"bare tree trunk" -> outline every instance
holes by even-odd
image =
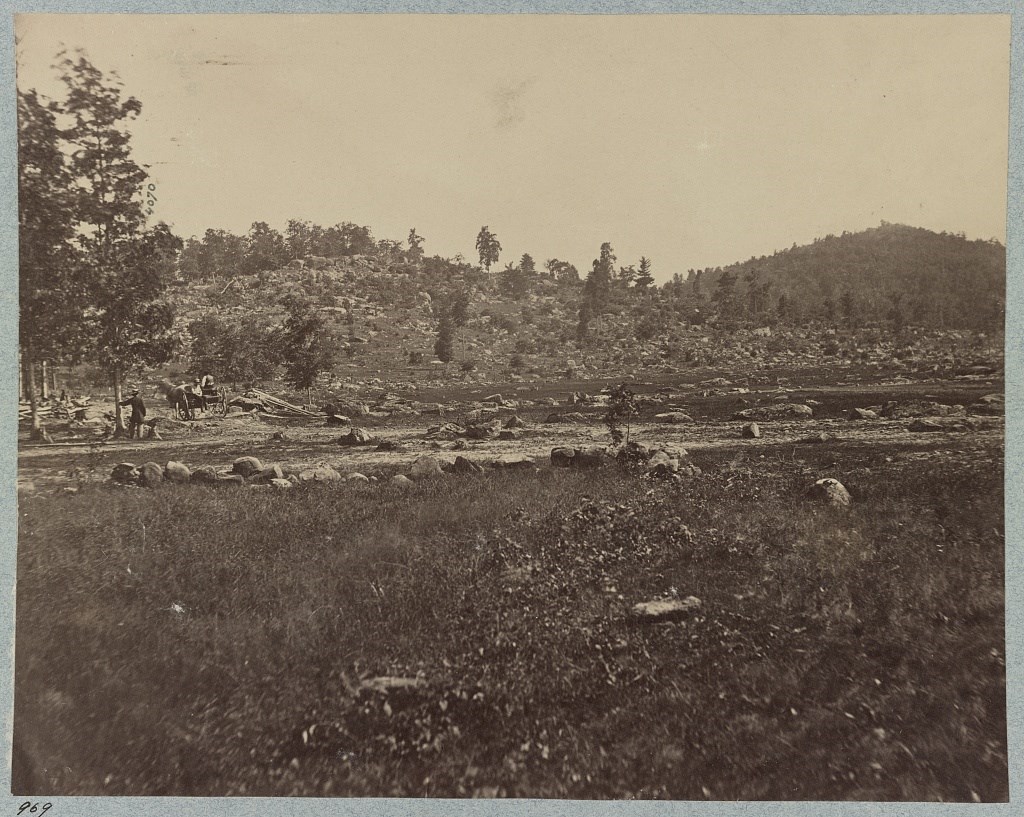
[[[50,396],[49,391],[49,370],[47,361],[44,359],[41,363],[41,395],[43,400],[47,400]]]
[[[31,348],[26,348],[24,354],[24,363],[27,373],[27,381],[25,385],[31,413],[31,424],[30,439],[42,439],[44,432],[40,421],[38,400],[36,391],[35,374],[35,363]]]
[[[114,437],[119,438],[127,435],[127,428],[124,421],[121,403],[122,401],[121,369],[120,365],[116,364],[113,367],[113,383],[115,407]]]

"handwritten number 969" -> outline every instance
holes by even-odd
[[[25,801],[20,806],[17,813],[18,815],[31,814],[37,814],[41,815],[46,813],[50,809],[52,804],[48,802],[44,803],[33,803],[29,801]]]

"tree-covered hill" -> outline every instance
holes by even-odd
[[[921,228],[885,223],[862,232],[827,236],[812,242],[721,268],[688,271],[687,277],[677,276],[669,286],[697,301],[704,301],[710,314],[755,320],[762,316],[796,324],[811,320],[841,320],[856,324],[890,321],[937,328],[994,328],[1002,324],[1005,286],[1005,248],[998,241],[968,240],[961,234],[937,233]]]

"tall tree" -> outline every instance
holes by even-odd
[[[652,265],[650,259],[641,256],[634,286],[639,290],[644,291],[649,287],[654,284],[654,279],[652,273]]]
[[[409,247],[408,254],[411,261],[418,262],[423,258],[424,254],[423,245],[425,239],[417,234],[416,228],[412,228],[409,233],[408,240]]]
[[[125,433],[120,406],[123,376],[131,369],[144,364],[151,365],[168,360],[174,348],[172,308],[162,300],[167,274],[182,243],[162,224],[147,233],[141,192],[148,175],[132,158],[129,125],[141,112],[141,103],[133,97],[124,98],[118,76],[106,77],[79,51],[73,56],[62,54],[59,66],[68,93],[63,109],[72,122],[64,134],[69,149],[69,167],[73,180],[71,209],[76,219],[83,267],[89,280],[89,304],[96,325],[94,331],[96,357],[111,375],[115,400],[115,434]]]
[[[84,316],[85,286],[78,273],[72,242],[74,227],[67,194],[70,182],[55,115],[57,109],[54,103],[42,101],[34,90],[17,95],[19,170],[19,328],[22,359],[31,411],[32,437],[41,436],[35,378],[36,362],[61,356],[66,350],[79,348]]]
[[[275,338],[271,342],[276,343],[280,349],[284,365],[286,382],[297,389],[306,389],[308,401],[311,390],[320,375],[333,370],[334,358],[331,340],[325,321],[316,311],[307,299],[300,297],[291,297],[286,302],[287,315]]]
[[[451,312],[447,309],[442,312],[439,320],[434,348],[435,356],[444,363],[450,362],[453,357],[454,329]]]
[[[492,265],[498,262],[500,253],[502,248],[495,235],[489,231],[489,227],[485,225],[481,229],[476,239],[476,248],[478,252],[481,265],[489,272]]]
[[[284,238],[278,231],[272,228],[265,222],[260,221],[252,224],[247,237],[246,248],[243,266],[243,272],[251,274],[267,270],[279,269],[288,262],[290,254]]]

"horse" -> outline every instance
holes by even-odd
[[[180,406],[186,406],[190,415],[192,410],[199,401],[199,397],[188,389],[190,389],[188,384],[175,385],[166,379],[155,384],[154,389],[155,393],[162,394],[166,400],[168,406],[177,411]]]

